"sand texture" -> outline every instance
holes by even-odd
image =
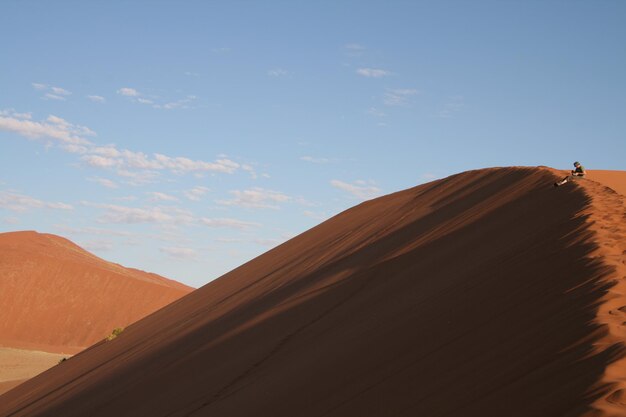
[[[0,346],[60,353],[75,353],[105,337],[116,327],[124,327],[188,293],[193,289],[172,280],[104,261],[65,239],[58,236],[33,232],[0,233]]]
[[[134,324],[114,341],[98,344],[0,396],[0,416],[181,416],[363,417],[372,416],[485,417],[626,416],[624,345],[626,315],[623,242],[624,212],[622,195],[591,179],[553,188],[559,172],[541,168],[498,168],[467,172],[369,201],[344,212]]]
[[[59,363],[62,358],[68,358],[69,356],[65,355],[36,351],[32,351],[7,348],[0,348],[0,395],[35,375],[40,373]]]

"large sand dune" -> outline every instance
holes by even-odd
[[[624,197],[589,179],[554,189],[557,172],[546,169],[504,168],[468,172],[363,203],[272,250],[132,326],[114,341],[96,345],[0,397],[0,416],[335,416],[522,417],[623,415],[624,346],[625,292],[621,291],[624,275]]]
[[[61,353],[74,353],[104,338],[116,327],[124,327],[190,292],[191,288],[157,275],[123,267],[103,260],[93,255],[66,239],[54,235],[31,232],[0,233],[0,346],[30,349]]]

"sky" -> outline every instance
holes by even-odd
[[[0,231],[32,230],[64,236],[106,260],[152,272],[198,287],[340,212],[363,201],[471,169],[498,166],[551,166],[567,170],[576,159],[589,169],[626,170],[626,1],[151,1],[4,1],[0,20]]]

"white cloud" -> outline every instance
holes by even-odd
[[[153,104],[154,102],[152,100],[143,98],[139,98],[136,100],[140,103],[145,104]]]
[[[371,68],[360,68],[356,70],[356,73],[362,76],[370,78],[379,78],[391,75],[391,72],[387,71],[387,70]]]
[[[170,110],[174,109],[181,108],[185,109],[190,107],[189,104],[195,101],[198,97],[189,94],[186,98],[171,102],[168,102],[164,104],[157,104],[153,105],[154,108]]]
[[[61,224],[55,224],[54,227],[59,232],[67,234],[81,234],[103,236],[111,236],[128,237],[133,235],[133,233],[126,231],[122,231],[110,229],[106,229],[94,227],[86,227],[78,228],[65,225]]]
[[[202,186],[197,186],[189,190],[183,191],[183,193],[188,200],[198,201],[210,190],[206,187]]]
[[[115,169],[118,175],[128,178],[131,184],[140,185],[152,182],[159,175],[157,171],[166,170],[178,175],[209,172],[231,174],[240,169],[250,172],[252,176],[256,177],[254,170],[250,165],[243,165],[224,157],[219,158],[212,162],[191,159],[184,157],[172,157],[161,154],[155,154],[151,156],[145,153],[123,149],[119,149],[113,145],[98,146],[86,138],[97,134],[87,127],[71,123],[66,120],[54,115],[49,115],[44,121],[33,121],[30,113],[18,113],[11,109],[0,110],[0,130],[11,131],[29,139],[43,139],[54,140],[50,144],[56,141],[64,151],[81,155],[80,159],[84,164],[95,168],[108,169]]]
[[[59,100],[63,101],[67,99],[67,97],[73,93],[63,88],[54,86],[49,86],[45,84],[39,83],[31,83],[34,89],[39,91],[46,92],[43,97],[45,99]]]
[[[281,68],[275,68],[268,71],[268,75],[274,77],[278,77],[285,76],[289,74],[288,71],[285,70]]]
[[[69,210],[73,210],[73,206],[60,202],[45,202],[32,197],[17,193],[8,191],[0,191],[0,209],[4,209],[16,212],[25,212],[32,209],[46,209]]]
[[[105,213],[97,219],[101,223],[132,224],[146,223],[167,224],[190,224],[194,222],[193,216],[189,211],[175,207],[159,207],[141,208],[122,206],[110,204],[103,204],[84,202],[83,205],[104,209]]]
[[[177,157],[173,158],[160,154],[154,154],[155,157],[154,162],[156,165],[155,169],[168,169],[176,173],[184,173],[192,171],[209,171],[227,173],[233,173],[241,166],[237,163],[228,159],[219,159],[214,162],[196,161],[183,157]]]
[[[251,208],[265,208],[278,209],[279,207],[276,203],[282,203],[291,200],[291,197],[279,192],[256,187],[242,191],[238,190],[229,191],[235,197],[231,200],[217,200],[218,204],[230,206],[235,206]]]
[[[90,150],[90,153],[110,158],[115,158],[120,156],[121,155],[120,151],[115,148],[114,146],[110,145],[109,146],[95,147]]]
[[[14,109],[3,109],[5,110],[0,110],[0,116],[6,116],[11,117],[17,119],[24,119],[31,120],[32,118],[32,113],[28,112],[29,113],[19,113],[14,111]]]
[[[19,218],[15,217],[4,217],[2,220],[3,223],[8,224],[14,225],[19,223]]]
[[[65,144],[86,145],[91,143],[83,136],[92,136],[96,134],[86,127],[72,124],[56,116],[50,115],[46,121],[37,122],[23,117],[23,114],[16,113],[9,111],[5,111],[0,114],[0,130],[12,131],[22,136],[32,139],[42,138],[53,139]]]
[[[172,258],[182,260],[195,260],[198,255],[197,251],[191,248],[183,247],[163,247],[159,250],[165,254]]]
[[[158,172],[149,170],[135,171],[124,169],[119,169],[115,172],[120,176],[126,178],[126,183],[135,186],[140,186],[152,183],[154,183],[160,174]]]
[[[119,187],[118,184],[113,181],[109,179],[97,177],[93,177],[95,178],[89,178],[89,181],[95,182],[101,185],[106,188],[115,189]]]
[[[66,97],[55,94],[50,93],[46,93],[44,96],[45,99],[57,100],[61,101],[65,101],[66,99]]]
[[[232,228],[240,230],[248,230],[254,228],[262,226],[258,223],[248,222],[230,218],[206,218],[204,217],[200,219],[201,223],[209,227],[218,228]]]
[[[309,162],[316,164],[326,164],[330,162],[330,160],[326,158],[317,158],[310,156],[304,156],[300,157],[300,161],[301,160]]]
[[[418,90],[414,89],[388,89],[384,95],[383,100],[384,104],[388,106],[400,106],[409,104],[410,97],[419,94]]]
[[[258,176],[253,166],[246,164],[245,164],[241,166],[241,169],[249,173],[251,178],[253,179],[257,179],[258,177]]]
[[[72,93],[62,88],[53,86],[49,88],[54,94],[66,96],[71,95]]]
[[[176,197],[165,193],[159,192],[150,192],[146,193],[150,196],[150,200],[153,201],[178,201],[180,200]]]
[[[98,95],[88,95],[87,98],[93,102],[101,103],[105,103],[106,101],[107,100],[103,97]]]
[[[352,184],[338,180],[331,180],[330,184],[334,187],[344,191],[361,200],[367,200],[373,198],[381,194],[381,189],[376,186],[371,182],[361,181],[356,181]]]
[[[118,94],[129,97],[137,97],[141,94],[135,89],[127,87],[123,87],[118,90],[117,91]]]
[[[87,164],[93,167],[102,168],[107,168],[116,166],[120,163],[117,159],[104,157],[96,155],[87,155],[80,158]]]

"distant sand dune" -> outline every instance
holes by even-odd
[[[40,373],[57,364],[63,358],[69,356],[65,355],[36,351],[31,351],[7,348],[0,348],[0,394],[1,394],[16,386],[35,375]]]
[[[184,285],[157,275],[123,267],[103,260],[84,250],[68,240],[58,236],[33,232],[0,233],[0,305],[2,309],[0,316],[0,346],[20,348],[60,353],[75,353],[103,338],[117,327],[124,327],[193,290]]]
[[[561,172],[539,168],[499,168],[466,172],[363,203],[336,216],[133,325],[114,341],[97,345],[0,396],[0,416],[135,416],[410,417],[523,417],[624,416],[626,291],[624,287],[624,224],[623,197],[591,179],[557,188],[551,186]]]

